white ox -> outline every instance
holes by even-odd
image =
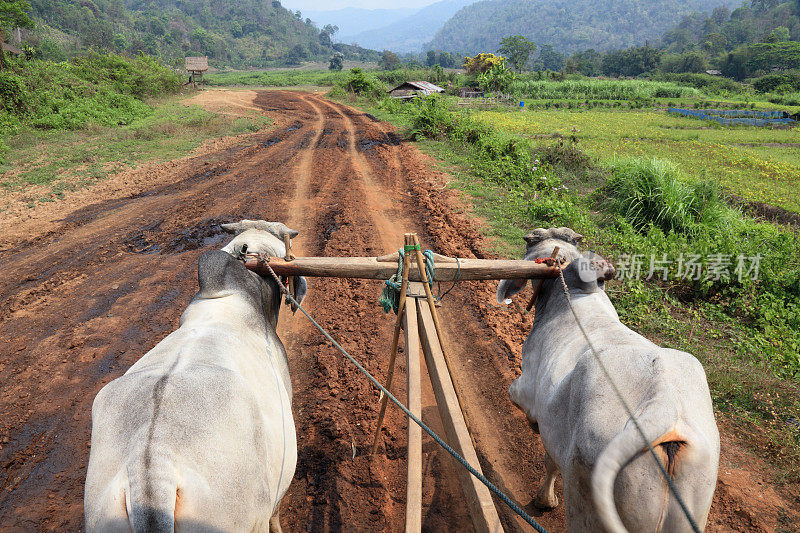
[[[222,226],[237,235],[224,249],[201,254],[198,266],[199,290],[180,318],[179,328],[150,350],[122,376],[103,387],[93,403],[91,447],[84,497],[85,521],[87,531],[280,531],[279,504],[293,477],[297,459],[296,435],[291,408],[292,390],[286,352],[275,330],[282,297],[276,283],[246,270],[241,262],[231,256],[246,244],[248,251],[284,256],[283,236],[298,234],[282,224],[248,220]],[[301,277],[297,293],[299,301],[305,293],[305,281]]]
[[[551,508],[559,504],[553,487],[558,470],[563,476],[567,530],[576,532],[607,531],[659,532],[691,530],[689,525],[653,459],[595,359],[568,306],[560,280],[545,280],[537,303],[534,325],[523,347],[522,375],[508,389],[512,401],[525,412],[535,431],[539,431],[545,450],[546,477],[533,502],[540,508]],[[525,237],[528,246],[525,260],[550,257],[555,245],[560,247],[559,255],[572,263],[563,272],[577,314],[604,363],[664,465],[698,525],[705,527],[716,483],[719,457],[719,437],[704,370],[699,362],[689,353],[659,347],[623,325],[603,288],[603,283],[614,276],[614,268],[599,256],[592,261],[581,255],[575,245],[583,238],[568,228],[536,229]],[[498,286],[497,301],[502,302],[525,286],[523,281],[504,280]]]

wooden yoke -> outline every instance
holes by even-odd
[[[397,273],[397,261],[380,261],[375,257],[297,257],[290,261],[283,258],[249,256],[244,263],[247,268],[261,275],[270,275],[264,263],[268,262],[277,275],[286,276],[328,277],[385,280]],[[433,282],[481,280],[522,279],[553,279],[558,277],[559,267],[522,260],[506,260],[472,259],[463,258],[450,262],[436,262]],[[409,281],[422,281],[422,276],[417,268],[409,272]]]

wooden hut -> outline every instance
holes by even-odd
[[[203,84],[203,73],[209,69],[208,56],[203,56],[199,57],[185,57],[185,68],[189,73],[189,79],[185,85],[191,85],[196,88],[198,83]]]
[[[403,99],[411,99],[420,96],[427,96],[436,93],[443,93],[444,89],[429,82],[425,81],[407,81],[390,90],[389,93],[392,98]]]

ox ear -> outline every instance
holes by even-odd
[[[615,275],[615,270],[612,264],[608,261],[600,256],[590,252],[588,255],[583,255],[572,261],[565,271],[565,275],[569,270],[573,276],[582,288],[589,289],[593,286],[597,286],[603,288],[604,282],[612,279]]]
[[[292,239],[299,235],[299,231],[288,228],[285,224],[278,222],[273,223],[269,223],[269,232],[282,240],[285,235]]]
[[[296,301],[301,305],[307,293],[308,287],[306,278],[302,276],[297,276],[293,278],[294,288],[294,297]]]
[[[526,279],[516,279],[512,280],[503,280],[499,283],[496,295],[497,303],[503,303],[524,288],[528,280]]]

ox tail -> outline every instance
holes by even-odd
[[[160,460],[147,465],[137,465],[133,468],[129,468],[129,486],[125,493],[125,505],[131,530],[135,533],[143,532],[164,533],[174,533],[176,504],[179,496],[178,481],[174,466],[167,460]]]
[[[611,441],[599,457],[592,475],[592,493],[598,516],[606,531],[613,533],[626,533],[627,529],[618,513],[614,495],[615,482],[621,470],[639,454],[649,452],[634,424],[630,424]],[[676,455],[682,446],[686,444],[686,440],[675,431],[673,422],[664,422],[648,424],[646,419],[639,419],[640,424],[645,435],[660,435],[651,444],[669,476],[673,476]]]

